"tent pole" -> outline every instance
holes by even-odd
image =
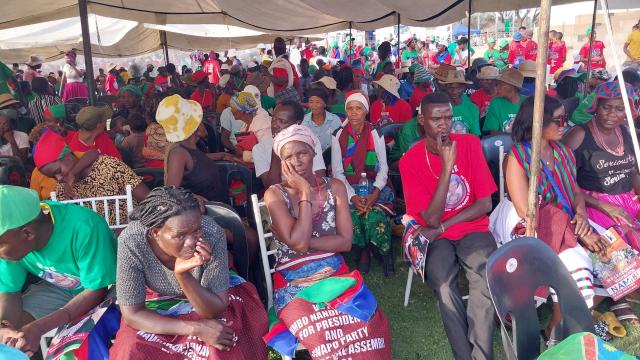
[[[626,94],[627,90],[626,84],[623,78],[621,63],[616,47],[613,36],[613,31],[611,23],[608,5],[607,1],[603,0],[600,0],[601,7],[604,11],[604,18],[608,36],[608,40],[611,45],[617,77],[622,94]],[[624,96],[622,97],[625,109],[625,113],[627,118],[629,129],[633,130],[635,127],[632,114],[631,107],[628,97]],[[630,131],[636,159],[640,159],[640,148],[636,131]],[[640,164],[638,164],[638,165],[640,169]]]
[[[400,43],[400,21],[401,23],[400,13],[397,13],[397,31],[398,35],[397,44],[397,57],[398,68],[402,67],[401,66],[401,62]]]
[[[163,51],[163,55],[165,60],[165,67],[170,62],[169,60],[168,47],[167,42],[166,31],[162,30],[160,30],[160,34],[161,46]]]
[[[597,12],[597,7],[598,1],[594,0],[594,6],[591,25],[592,32],[589,36],[589,50],[587,66],[586,84],[589,84],[591,73],[590,75],[591,69],[592,50],[593,42],[594,38],[592,34],[595,29],[596,16]]]
[[[349,57],[352,56],[352,59],[356,57],[351,55],[353,54],[353,50],[352,31],[352,22],[349,22],[349,54],[347,54],[346,59],[349,66],[351,62],[350,60],[349,62]]]
[[[529,180],[527,223],[526,236],[534,236],[535,231],[537,204],[537,195],[538,181],[540,169],[540,144],[542,132],[542,124],[544,113],[544,107],[546,84],[548,38],[548,34],[550,25],[550,15],[552,0],[541,0],[538,31],[537,35],[539,43],[538,42],[536,69],[536,75],[532,137],[531,164],[531,174]]]
[[[93,68],[90,33],[89,33],[87,0],[78,0],[79,13],[81,24],[83,47],[83,52],[85,63],[85,79],[88,87],[89,99],[89,105],[95,105],[95,97],[96,91]]]
[[[467,68],[470,68],[471,62],[471,42],[470,33],[471,23],[472,5],[472,1],[468,0],[468,9],[467,38],[468,41],[467,46],[468,57],[467,58]]]

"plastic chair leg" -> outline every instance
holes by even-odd
[[[407,307],[408,305],[410,295],[412,284],[412,282],[414,274],[413,269],[410,268],[408,272],[408,276],[405,290],[404,299],[404,307]]]

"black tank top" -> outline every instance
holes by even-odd
[[[636,160],[634,155],[631,137],[626,126],[621,126],[623,140],[624,142],[624,152],[623,156],[616,156],[599,147],[595,140],[590,128],[587,124],[579,125],[585,132],[583,143],[575,150],[577,170],[577,178],[579,186],[585,190],[609,194],[619,194],[632,191],[633,175],[633,171],[636,166]]]
[[[222,183],[218,166],[216,162],[208,157],[205,153],[198,149],[191,149],[184,146],[180,145],[183,149],[187,151],[191,157],[193,162],[193,166],[190,172],[183,175],[181,186],[191,191],[195,194],[202,196],[208,200],[212,201],[225,202],[226,198],[225,190],[219,185]]]

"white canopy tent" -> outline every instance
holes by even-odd
[[[165,31],[167,48],[188,51],[195,49],[245,49],[254,47],[259,43],[272,43],[277,35],[264,33],[253,30],[224,25],[187,25],[179,24],[167,25],[139,24],[133,21],[110,18],[91,14],[88,21],[93,55],[97,57],[131,57],[149,53],[162,49],[161,31]],[[0,59],[6,62],[24,62],[32,54],[38,54],[48,62],[62,58],[64,52],[70,49],[76,49],[81,55],[83,48],[80,21],[78,17],[22,26],[15,28],[0,30]]]
[[[468,0],[426,0],[419,2],[411,0],[265,0],[259,2],[249,0],[88,0],[88,12],[94,14],[144,23],[162,25],[173,24],[216,24],[231,25],[268,33],[291,34],[314,34],[350,28],[368,30],[397,24],[399,15],[402,24],[413,26],[437,26],[451,23],[467,16]],[[78,2],[74,0],[32,0],[28,2],[11,0],[5,2],[0,18],[1,29],[78,16]],[[541,3],[537,0],[471,0],[472,13],[538,7]],[[576,2],[576,0],[556,0],[554,5]]]

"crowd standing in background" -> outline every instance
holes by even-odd
[[[283,38],[257,46],[258,56],[242,64],[235,50],[200,52],[190,67],[135,65],[125,68],[113,63],[99,69],[95,79],[87,79],[72,50],[68,51],[60,74],[40,72],[44,60],[35,54],[26,59],[24,70],[0,63],[0,156],[12,159],[22,169],[0,186],[0,342],[29,354],[37,352],[43,334],[83,316],[104,302],[117,303],[123,322],[103,342],[113,358],[185,358],[189,350],[223,359],[267,359],[267,346],[289,357],[300,342],[314,359],[341,356],[363,359],[391,359],[390,323],[363,278],[378,261],[386,277],[396,276],[393,243],[408,223],[416,225],[420,234],[431,241],[426,258],[426,284],[434,293],[455,359],[493,359],[494,310],[484,276],[487,259],[498,247],[524,234],[530,169],[537,46],[531,29],[522,28],[509,39],[487,38],[488,50],[477,54],[465,36],[450,42],[432,37],[406,39],[399,54],[393,43],[361,44],[353,37],[327,47],[301,41],[289,46]],[[541,155],[538,238],[551,247],[563,262],[590,308],[604,302],[623,325],[640,328],[640,321],[624,298],[612,301],[594,271],[592,256],[602,255],[608,246],[589,221],[606,228],[624,225],[626,241],[636,256],[640,242],[640,178],[633,149],[623,98],[628,98],[634,120],[640,121],[640,21],[623,44],[625,94],[608,70],[604,44],[590,27],[573,66],[566,66],[568,54],[562,32],[549,32]],[[269,213],[275,256],[271,309],[265,309],[257,230],[249,199],[254,193],[263,200]],[[206,215],[209,202],[225,203],[243,218],[241,238],[235,229]],[[131,190],[133,212],[123,203],[85,208],[62,201],[124,194]],[[494,135],[507,139],[504,169],[483,156],[482,141]],[[543,336],[553,344],[552,326],[559,322],[557,297],[548,293],[554,315]],[[465,304],[457,283],[461,267],[469,282],[469,301]],[[87,81],[95,81],[97,102],[89,107]],[[504,175],[507,196],[497,202],[499,173]],[[104,219],[129,225],[111,231]],[[251,271],[239,275],[238,263],[248,263]],[[351,271],[342,255],[352,256],[356,270]],[[351,334],[342,341],[334,334]]]

